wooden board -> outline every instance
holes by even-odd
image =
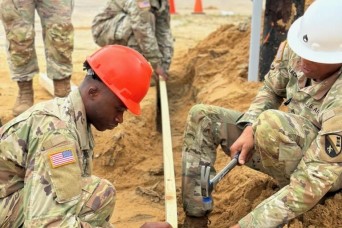
[[[165,195],[165,199],[166,221],[171,224],[173,228],[177,228],[178,224],[177,217],[177,202],[175,182],[174,165],[173,159],[172,144],[172,139],[170,126],[170,122],[167,91],[166,82],[161,78],[159,79],[160,93],[161,106],[162,124],[163,148],[164,175]]]

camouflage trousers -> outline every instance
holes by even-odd
[[[104,179],[101,179],[95,176],[91,176],[83,179],[84,184],[79,202],[75,205],[77,214],[74,215],[81,221],[83,227],[114,227],[108,222],[114,210],[116,193],[114,186],[108,181]],[[24,224],[25,219],[24,215],[23,200],[24,188],[19,191],[15,192],[7,197],[0,200],[0,227],[7,228],[18,227]],[[57,222],[55,220],[52,226],[57,227],[63,226]],[[75,224],[62,224],[64,226],[73,227]],[[41,226],[37,224],[37,228]],[[59,215],[62,217],[65,215]]]
[[[72,58],[74,31],[71,21],[71,17],[73,9],[73,0],[54,1],[50,0],[39,1],[37,0],[0,0],[0,15],[6,33],[8,61],[12,79],[15,81],[25,81],[32,80],[33,76],[39,72],[36,49],[35,48],[35,11],[36,9],[41,21],[43,41],[45,46],[46,68],[48,77],[52,79],[63,79],[71,76],[72,72]]]
[[[143,53],[138,43],[136,38],[133,33],[132,26],[129,16],[125,13],[121,12],[113,16],[109,17],[105,12],[96,16],[92,24],[92,33],[94,41],[100,46],[110,45],[114,44],[126,46],[132,48],[141,53]],[[147,19],[146,19],[151,26],[153,30],[152,32],[155,33],[155,18],[154,14],[150,12]]]
[[[200,217],[205,215],[211,211],[213,207],[204,209],[203,200],[201,193],[200,178],[200,169],[201,165],[208,165],[212,168],[210,175],[212,179],[216,174],[214,167],[216,159],[216,150],[219,145],[228,156],[230,152],[229,148],[240,135],[242,130],[237,124],[243,113],[214,106],[202,105],[195,105],[190,111],[187,120],[187,124],[185,129],[182,153],[182,195],[183,207],[186,214],[190,216]],[[318,133],[317,128],[309,121],[297,115],[286,113],[276,110],[269,110],[260,114],[256,122],[253,126],[255,144],[252,158],[248,161],[246,165],[254,169],[265,173],[275,178],[281,187],[289,183],[290,175],[296,168],[304,153]]]

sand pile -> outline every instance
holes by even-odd
[[[245,23],[239,26],[229,25],[222,26],[216,31],[210,35],[187,53],[180,57],[175,59],[172,69],[173,76],[179,77],[181,79],[177,84],[189,84],[191,89],[192,95],[196,103],[207,103],[240,110],[244,110],[248,107],[248,102],[253,99],[260,83],[249,83],[247,81],[249,46],[249,29]],[[247,104],[242,106],[240,104]]]

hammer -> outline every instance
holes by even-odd
[[[240,153],[241,152],[237,152],[232,159],[216,176],[211,179],[210,178],[210,166],[202,165],[201,168],[201,192],[203,199],[204,207],[209,210],[211,207],[212,201],[210,197],[210,193],[211,193],[214,187],[222,178],[238,164],[238,160]]]

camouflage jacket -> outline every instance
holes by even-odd
[[[290,183],[268,199],[263,202],[249,214],[239,222],[241,227],[275,227],[281,224],[285,224],[291,219],[307,211],[317,204],[322,197],[329,191],[337,190],[341,188],[342,170],[342,155],[341,151],[342,127],[342,69],[332,75],[321,82],[317,83],[305,77],[299,69],[298,65],[300,58],[284,42],[280,47],[269,72],[265,78],[264,84],[257,95],[254,101],[239,123],[250,122],[254,122],[260,113],[268,109],[278,109],[284,100],[287,104],[289,112],[306,118],[310,121],[317,127],[318,131],[317,137],[310,145],[308,150],[304,151],[304,155],[291,177]]]
[[[61,227],[78,227],[81,223],[77,218],[77,206],[80,199],[83,186],[82,177],[90,176],[92,171],[92,158],[94,142],[90,127],[86,119],[86,115],[82,99],[78,90],[74,90],[65,98],[56,98],[50,101],[39,103],[6,124],[0,130],[0,199],[4,199],[14,192],[23,190],[24,203],[23,207],[25,218],[25,227],[40,227],[56,222]]]
[[[111,18],[114,18],[112,25],[113,27],[113,33],[129,33],[127,34],[117,35],[123,39],[128,39],[131,34],[133,34],[143,54],[153,66],[160,64],[168,69],[170,65],[173,52],[173,38],[171,33],[170,22],[169,5],[167,0],[134,0],[130,1],[126,0],[109,0],[103,12],[96,16],[93,23],[93,28],[96,28],[96,23],[101,23]],[[152,13],[155,17],[155,33],[153,30],[152,26],[149,21],[150,13]],[[118,28],[119,21],[123,21],[123,27],[129,27],[129,29]],[[123,20],[124,17],[128,17],[128,20]],[[117,31],[121,29],[123,31]]]

